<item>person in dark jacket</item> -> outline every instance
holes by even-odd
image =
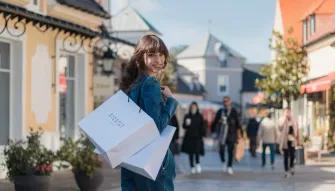
[[[170,145],[170,149],[174,155],[179,154],[179,145],[178,141],[179,137],[179,125],[178,120],[176,116],[177,115],[173,115],[170,121],[169,125],[174,126],[172,127],[176,127],[176,130],[173,137]]]
[[[184,117],[183,128],[186,130],[182,146],[182,152],[184,152],[188,154],[191,168],[191,172],[192,174],[197,173],[201,173],[200,159],[200,155],[204,155],[204,146],[203,139],[202,139],[205,134],[204,121],[202,115],[200,114],[198,106],[196,102],[192,102],[190,106],[189,113]],[[195,159],[196,165],[194,165],[194,157]]]
[[[256,157],[257,142],[257,138],[259,127],[261,120],[257,120],[256,115],[255,113],[250,113],[250,117],[248,121],[247,128],[247,134],[249,141],[249,150],[252,157]]]
[[[216,116],[212,125],[212,129],[216,132],[219,143],[219,153],[221,161],[223,164],[223,170],[229,172],[227,173],[231,175],[234,173],[232,168],[233,164],[234,153],[235,145],[240,137],[242,136],[242,131],[240,123],[239,115],[236,109],[232,107],[232,102],[230,96],[224,96],[223,102],[224,108],[219,109],[216,114]],[[225,152],[226,146],[228,149],[228,162],[226,167],[225,165]]]

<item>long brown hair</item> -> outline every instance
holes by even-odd
[[[167,48],[163,41],[157,36],[152,34],[150,34],[142,37],[136,45],[134,53],[125,69],[125,70],[122,75],[122,79],[121,81],[120,88],[125,91],[129,91],[129,90],[131,86],[136,80],[140,74],[145,72],[146,68],[145,62],[144,59],[144,54],[147,53],[158,53],[156,52],[163,54],[165,57],[164,63],[164,67],[166,66],[168,61],[169,55],[168,49]]]

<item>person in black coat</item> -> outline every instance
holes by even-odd
[[[230,175],[234,174],[232,168],[233,164],[235,144],[237,144],[238,140],[242,135],[242,129],[240,123],[239,115],[236,109],[232,107],[232,102],[230,96],[224,96],[223,102],[224,108],[219,109],[216,114],[216,116],[212,125],[212,129],[217,135],[219,143],[219,153],[221,161],[223,164],[223,170],[225,171],[227,170]],[[225,161],[225,154],[226,146],[228,149],[228,161],[227,166],[224,165]]]
[[[196,102],[192,102],[190,106],[189,113],[184,117],[183,128],[186,130],[185,133],[182,146],[182,152],[186,153],[189,155],[189,159],[191,168],[191,173],[201,173],[201,171],[200,160],[199,155],[204,155],[204,147],[203,138],[205,134],[204,120],[202,115],[200,114],[198,106]],[[196,165],[194,165],[194,157],[195,159]]]
[[[176,130],[173,137],[170,145],[170,149],[174,155],[179,154],[179,146],[178,142],[179,136],[179,125],[178,120],[176,116],[177,115],[173,115],[170,121],[169,125],[174,126],[172,127],[176,127]]]
[[[248,121],[247,128],[247,134],[249,141],[249,151],[252,157],[256,157],[257,141],[257,139],[258,131],[261,120],[257,120],[256,116],[251,116]]]

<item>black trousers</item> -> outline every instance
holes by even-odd
[[[196,154],[189,154],[189,158],[190,166],[193,167],[194,167],[194,157],[197,165],[198,163],[199,165],[200,161],[199,154],[198,153]]]
[[[295,156],[295,147],[294,147],[292,142],[289,141],[288,143],[288,147],[287,149],[283,149],[284,153],[284,167],[286,172],[287,172],[291,169],[294,168]]]
[[[227,141],[226,144],[222,145],[221,143],[220,146],[219,153],[221,161],[222,162],[224,163],[225,161],[225,152],[227,146],[228,152],[228,161],[227,165],[228,167],[232,167],[233,163],[234,155],[235,142],[229,141]]]
[[[249,148],[250,154],[254,157],[256,156],[257,142],[257,137],[249,137]]]

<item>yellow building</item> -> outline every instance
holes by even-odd
[[[22,139],[29,132],[29,128],[41,128],[45,131],[41,142],[51,149],[55,149],[59,147],[60,138],[64,136],[76,138],[79,134],[77,123],[82,117],[93,109],[93,67],[94,63],[93,48],[97,41],[103,34],[100,27],[105,19],[110,19],[109,15],[95,0],[0,0],[0,148],[7,144],[9,139]]]

